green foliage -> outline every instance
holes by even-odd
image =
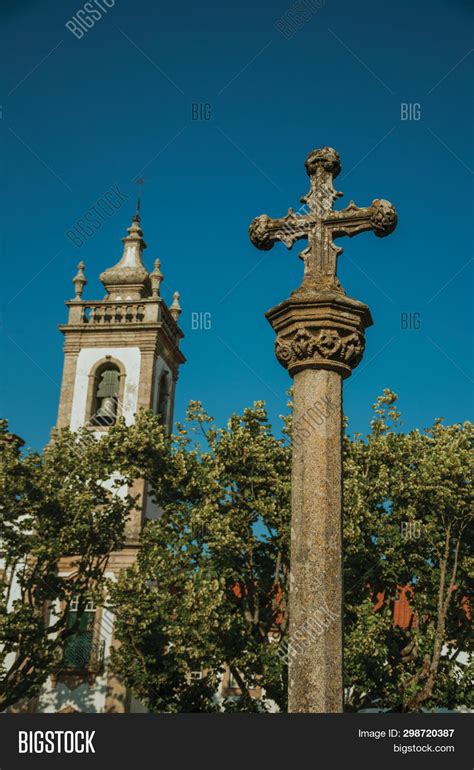
[[[105,487],[102,480],[108,478],[112,472],[106,438],[99,443],[86,428],[75,435],[66,430],[57,434],[41,456],[32,452],[22,456],[20,440],[8,431],[7,422],[0,421],[0,546],[1,550],[0,609],[0,711],[26,698],[36,695],[48,675],[58,667],[65,641],[76,630],[75,626],[66,627],[69,607],[73,598],[78,599],[78,625],[87,600],[103,600],[104,574],[109,553],[122,545],[125,520],[133,505],[131,498],[123,499],[112,491],[120,482]],[[62,576],[57,569],[60,557],[68,557],[68,576]]]
[[[2,426],[0,536],[6,559],[5,590],[0,601],[0,638],[3,642],[0,709],[37,692],[67,639],[66,615],[72,596],[79,596],[82,610],[88,597],[105,602],[103,576],[108,554],[122,543],[124,521],[134,502],[107,491],[102,479],[116,478],[115,486],[144,478],[161,514],[144,527],[137,561],[108,586],[107,603],[116,615],[115,635],[120,644],[113,649],[111,663],[116,673],[151,712],[267,711],[273,703],[286,710],[287,670],[277,650],[288,634],[291,413],[284,418],[283,439],[274,436],[262,401],[230,419],[225,428],[218,428],[197,401],[190,404],[185,423],[169,437],[156,417],[142,410],[131,427],[119,422],[98,441],[90,431],[59,433],[42,456],[24,455]],[[376,402],[369,435],[344,437],[345,686],[347,710],[372,708],[401,711],[472,706],[472,667],[464,657],[473,651],[470,612],[474,559],[472,551],[472,423],[444,426],[439,419],[426,431],[401,432],[395,394],[387,390]],[[410,586],[411,623],[403,628],[393,625],[395,603],[403,586]],[[231,670],[242,694],[238,699],[229,694],[220,703],[216,694],[223,669]],[[75,557],[74,577],[58,575],[58,559],[69,554]],[[21,594],[11,605],[14,572],[19,580]],[[9,671],[4,659],[12,652],[16,658]],[[49,620],[44,608],[57,607]]]
[[[472,631],[467,597],[472,596],[473,560],[472,458],[473,426],[467,423],[444,427],[440,420],[422,433],[418,429],[405,434],[398,430],[399,418],[394,393],[386,391],[375,403],[371,431],[365,440],[358,436],[345,439],[344,454],[345,544],[345,643],[346,685],[349,689],[348,708],[355,709],[381,707],[398,711],[453,707],[468,703],[467,693],[468,669],[460,653],[472,653]],[[408,585],[414,589],[409,601],[414,610],[410,626],[404,630],[392,624],[394,606],[400,588]],[[381,597],[381,608],[374,614],[374,606]]]
[[[284,440],[274,438],[262,403],[231,417],[226,429],[218,429],[196,401],[189,406],[186,425],[178,427],[177,437],[165,445],[156,435],[156,419],[150,415],[140,416],[134,429],[142,441],[136,471],[144,473],[163,510],[163,516],[146,527],[138,562],[110,589],[121,643],[112,660],[116,670],[151,711],[214,711],[216,682],[225,665],[232,670],[244,695],[240,700],[224,699],[224,710],[267,710],[270,699],[286,709],[286,671],[277,653],[278,643],[286,638],[288,576],[291,415],[285,419]],[[424,432],[401,433],[395,395],[388,390],[376,403],[369,436],[345,437],[345,650],[347,709],[415,710],[469,704],[469,669],[461,659],[471,645],[469,617],[462,605],[472,582],[472,515],[469,471],[473,435],[471,423],[446,427],[440,421]],[[394,604],[401,586],[412,585],[413,621],[407,629],[393,626]],[[201,668],[205,674],[199,683],[190,678],[190,672]],[[263,688],[259,702],[249,696],[257,685]],[[118,445],[125,445],[130,429],[123,429]]]
[[[156,446],[156,419],[150,414],[139,414],[135,428],[141,436],[147,436],[156,459],[148,464],[148,450],[144,448],[147,480],[163,511],[162,517],[146,526],[137,563],[122,574],[117,584],[111,586],[111,601],[117,615],[117,635],[122,645],[114,652],[113,666],[151,711],[215,711],[217,679],[225,663],[239,681],[244,695],[240,700],[226,699],[225,710],[266,710],[266,698],[258,703],[250,697],[250,690],[264,683],[266,695],[285,707],[286,674],[268,634],[273,630],[280,639],[286,630],[275,622],[283,610],[288,578],[289,447],[272,435],[263,404],[257,403],[241,416],[232,415],[226,429],[216,429],[198,402],[192,402],[188,411],[188,427],[178,426],[178,437],[172,444]],[[191,678],[191,671],[202,670],[205,676],[197,682]],[[203,439],[200,447],[193,439],[197,434]],[[125,436],[117,444],[124,446]],[[123,463],[128,463],[125,449]]]

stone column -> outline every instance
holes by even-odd
[[[294,379],[290,604],[289,659],[289,712],[334,713],[343,712],[342,519],[342,382],[361,360],[364,347],[364,329],[372,323],[369,307],[336,291],[299,292],[266,314],[277,335],[275,350],[278,359]]]
[[[290,587],[289,711],[294,712],[342,712],[342,465],[341,461],[342,401],[342,377],[338,372],[321,369],[303,369],[294,376],[294,427],[292,471],[291,574]]]

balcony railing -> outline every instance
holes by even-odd
[[[66,642],[60,668],[67,671],[81,671],[98,674],[103,668],[105,651],[105,640],[93,641],[91,632],[75,634]]]
[[[160,323],[173,340],[182,336],[180,330],[166,306],[161,299],[147,298],[146,299],[126,302],[113,300],[105,300],[96,302],[76,301],[70,301],[66,303],[69,309],[68,326],[87,325],[96,329],[141,324]],[[66,326],[61,327],[64,331]]]
[[[81,322],[89,324],[100,324],[104,325],[113,324],[118,324],[139,323],[144,321],[146,316],[145,305],[141,303],[133,303],[119,304],[108,302],[99,304],[87,304],[83,306],[82,313]]]

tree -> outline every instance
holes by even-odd
[[[104,573],[110,552],[122,545],[125,520],[134,504],[131,498],[123,499],[113,491],[120,481],[104,486],[103,480],[109,478],[113,471],[107,446],[108,436],[99,441],[85,428],[75,435],[66,430],[57,433],[42,455],[21,452],[22,441],[8,431],[7,422],[0,421],[0,712],[22,699],[35,696],[50,673],[58,669],[66,640],[76,632],[88,600],[103,601]],[[71,556],[73,574],[67,577],[58,573],[59,558]],[[77,601],[76,623],[68,624],[69,609],[73,599]]]
[[[151,711],[266,711],[275,703],[286,710],[287,671],[285,658],[288,622],[291,414],[285,418],[282,438],[274,437],[262,401],[230,419],[226,428],[217,428],[198,402],[191,402],[185,425],[178,425],[176,436],[168,436],[157,417],[142,410],[131,427],[120,421],[98,440],[87,428],[77,434],[61,431],[41,456],[21,453],[18,442],[1,426],[2,496],[0,503],[0,537],[5,558],[4,589],[0,603],[1,682],[0,709],[36,693],[57,662],[69,634],[68,609],[74,596],[83,612],[88,597],[105,603],[115,612],[115,635],[120,644],[112,653],[112,666],[123,681]],[[346,701],[348,710],[371,708],[407,711],[472,704],[471,671],[464,654],[472,652],[471,609],[473,567],[472,462],[473,424],[443,425],[439,419],[426,431],[401,432],[395,394],[387,390],[376,402],[369,435],[344,436],[345,635]],[[145,526],[136,563],[122,572],[117,583],[104,588],[104,571],[109,552],[121,546],[124,522],[135,501],[121,498],[103,479],[116,478],[115,487],[144,478],[163,513]],[[231,671],[242,693],[240,698],[216,699],[217,684],[224,667]],[[394,626],[394,606],[401,589],[407,590],[412,613],[407,627]],[[69,553],[75,556],[75,574],[69,578],[58,576],[58,560]],[[17,599],[12,596],[13,585],[19,584]],[[55,615],[43,611],[54,606]]]
[[[418,429],[405,434],[397,430],[399,419],[395,395],[387,390],[376,402],[370,433],[364,441],[359,435],[345,441],[345,512],[346,684],[349,689],[348,707],[354,709],[377,707],[399,711],[472,706],[472,665],[463,660],[462,653],[472,654],[472,617],[468,597],[472,597],[473,559],[472,454],[474,433],[471,422],[444,427],[440,419],[422,433]],[[400,628],[393,625],[394,604],[401,587],[409,586],[409,600],[413,610],[408,628]]]
[[[148,436],[149,446],[142,440],[141,455],[134,454],[134,461],[143,472],[164,512],[161,518],[146,526],[136,565],[123,572],[117,584],[111,586],[111,605],[116,614],[116,634],[122,645],[113,653],[112,666],[151,711],[212,711],[218,708],[215,698],[218,676],[226,664],[239,684],[242,696],[238,702],[228,698],[223,707],[228,710],[266,710],[269,698],[285,707],[286,671],[269,636],[272,631],[279,641],[286,632],[285,594],[288,580],[289,448],[284,440],[274,438],[261,402],[240,416],[232,415],[226,429],[217,429],[198,403],[193,402],[188,411],[188,420],[202,436],[204,447],[190,446],[194,431],[180,427],[176,441],[162,442],[162,429],[152,415],[140,415],[135,425],[117,437],[117,452],[122,451],[124,466],[139,436]],[[251,697],[251,689],[264,684],[266,694],[258,701]],[[199,679],[193,679],[192,672],[198,670],[205,674]]]
[[[177,437],[166,439],[154,416],[142,414],[132,428],[117,428],[115,460],[125,474],[129,457],[134,457],[131,472],[144,475],[163,511],[161,518],[146,525],[137,562],[111,588],[111,602],[116,614],[116,634],[121,643],[111,662],[117,673],[151,711],[267,710],[272,701],[285,711],[287,675],[281,644],[287,638],[289,570],[290,416],[281,439],[273,437],[263,403],[230,418],[226,429],[218,429],[196,401],[189,406],[187,426],[179,426]],[[395,395],[386,390],[377,402],[369,436],[344,437],[345,478],[345,648],[347,707],[350,711],[369,707],[399,711],[469,704],[469,670],[460,653],[469,652],[470,610],[467,603],[473,567],[471,489],[468,468],[473,436],[471,423],[446,427],[439,420],[427,431],[400,432]],[[215,700],[216,682],[225,665],[231,670],[243,694],[240,699]],[[394,627],[393,611],[398,591],[408,585],[413,613],[408,628]],[[251,697],[256,687],[262,688],[259,700]],[[202,670],[202,678],[194,679],[192,671]]]

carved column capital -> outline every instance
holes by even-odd
[[[268,311],[266,316],[276,332],[275,351],[278,360],[288,371],[291,377],[305,368],[335,370],[345,379],[362,360],[365,344],[365,328],[373,324],[369,309],[365,304],[335,292],[322,292],[303,297],[294,296]]]
[[[299,326],[295,332],[288,335],[278,335],[275,344],[275,353],[280,362],[292,375],[303,368],[319,368],[332,369],[340,372],[346,378],[358,364],[362,358],[365,345],[364,335],[360,331],[345,333],[346,330],[341,330],[318,325],[313,327]]]

